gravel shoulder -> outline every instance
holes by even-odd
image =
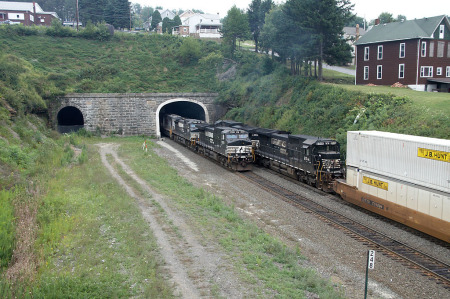
[[[242,179],[234,173],[229,171],[175,143],[166,139],[157,143],[164,145],[156,149],[157,154],[167,159],[179,174],[195,185],[221,197],[229,204],[234,206],[242,216],[252,221],[265,231],[278,238],[289,246],[301,248],[301,252],[307,259],[306,265],[317,270],[320,275],[336,284],[340,284],[348,298],[362,298],[364,293],[365,266],[367,250],[371,249],[366,245],[353,239],[342,232],[324,223],[311,214],[300,211],[271,194]],[[450,298],[450,292],[441,287],[427,278],[384,255],[377,254],[375,269],[369,272],[369,298]],[[418,237],[368,214],[354,209],[341,201],[329,195],[320,194],[262,169],[255,168],[254,172],[280,184],[289,189],[328,206],[347,215],[362,223],[368,223],[377,230],[387,232],[400,240],[441,259],[450,261],[450,251],[422,238]],[[167,144],[183,155],[175,155],[174,150],[167,150]],[[238,292],[229,297],[249,297]]]
[[[102,162],[109,172],[138,204],[142,214],[156,238],[160,248],[160,252],[166,264],[167,277],[173,284],[175,296],[183,298],[218,297],[232,298],[253,297],[251,289],[235,279],[236,275],[229,268],[226,257],[212,244],[203,245],[201,236],[195,232],[191,228],[184,220],[183,216],[169,205],[170,199],[165,198],[153,190],[146,182],[141,179],[121,160],[116,151],[117,145],[109,143],[98,144]],[[106,156],[111,156],[115,163],[119,164],[129,177],[133,180],[149,195],[151,200],[140,195],[124,179],[108,160]]]

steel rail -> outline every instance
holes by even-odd
[[[444,288],[450,289],[450,265],[394,239],[363,224],[356,221],[313,201],[308,199],[266,179],[252,172],[242,172],[237,175],[257,184],[262,188],[272,193],[279,195],[283,200],[296,206],[307,212],[315,215],[324,221],[341,230],[354,238],[366,243],[369,242],[374,248],[383,250],[389,256],[404,261],[409,268],[420,270],[425,275],[439,284],[442,284]]]

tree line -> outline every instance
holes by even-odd
[[[237,40],[253,39],[255,46],[255,51],[271,54],[272,58],[290,62],[291,73],[295,75],[300,73],[309,71],[311,76],[312,65],[314,64],[315,75],[322,81],[322,66],[324,62],[331,64],[342,64],[351,60],[351,49],[346,40],[342,38],[344,25],[356,17],[352,12],[353,6],[348,0],[289,0],[282,4],[275,5],[272,0],[252,0],[246,13],[235,6],[229,10],[223,22],[222,32],[224,40],[230,47],[230,54],[233,58]]]

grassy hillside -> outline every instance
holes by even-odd
[[[49,36],[42,31],[33,31],[25,35],[22,31],[10,29],[5,26],[0,26],[0,40],[2,44],[2,52],[19,57],[29,63],[32,67],[65,92],[171,92],[175,90],[180,92],[209,91],[216,89],[214,77],[215,68],[211,68],[207,65],[197,63],[200,53],[205,56],[219,48],[215,42],[197,42],[191,43],[190,53],[183,52],[183,40],[167,35],[126,35],[116,34],[109,40],[86,39],[79,37],[59,37]]]
[[[355,86],[347,84],[342,85],[328,82],[349,82],[348,76],[336,74],[330,71],[325,74],[325,83],[321,83],[306,77],[293,77],[289,75],[284,65],[273,65],[268,68],[267,57],[249,61],[241,67],[241,71],[234,81],[226,83],[220,95],[220,101],[231,109],[226,117],[262,127],[275,128],[297,133],[336,138],[343,146],[343,151],[345,155],[346,134],[347,130],[376,130],[432,137],[450,139],[450,94],[445,94],[418,92],[406,89],[382,87]]]

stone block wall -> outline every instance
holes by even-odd
[[[69,94],[59,99],[56,104],[50,107],[50,118],[54,127],[58,126],[57,116],[59,111],[65,107],[71,106],[80,110],[83,116],[85,129],[92,132],[99,130],[106,134],[115,133],[123,135],[148,135],[159,136],[159,112],[164,105],[175,102],[189,102],[195,105],[201,106],[205,112],[206,121],[213,122],[221,118],[226,112],[225,108],[215,103],[218,94],[206,93],[131,93],[129,94]]]

